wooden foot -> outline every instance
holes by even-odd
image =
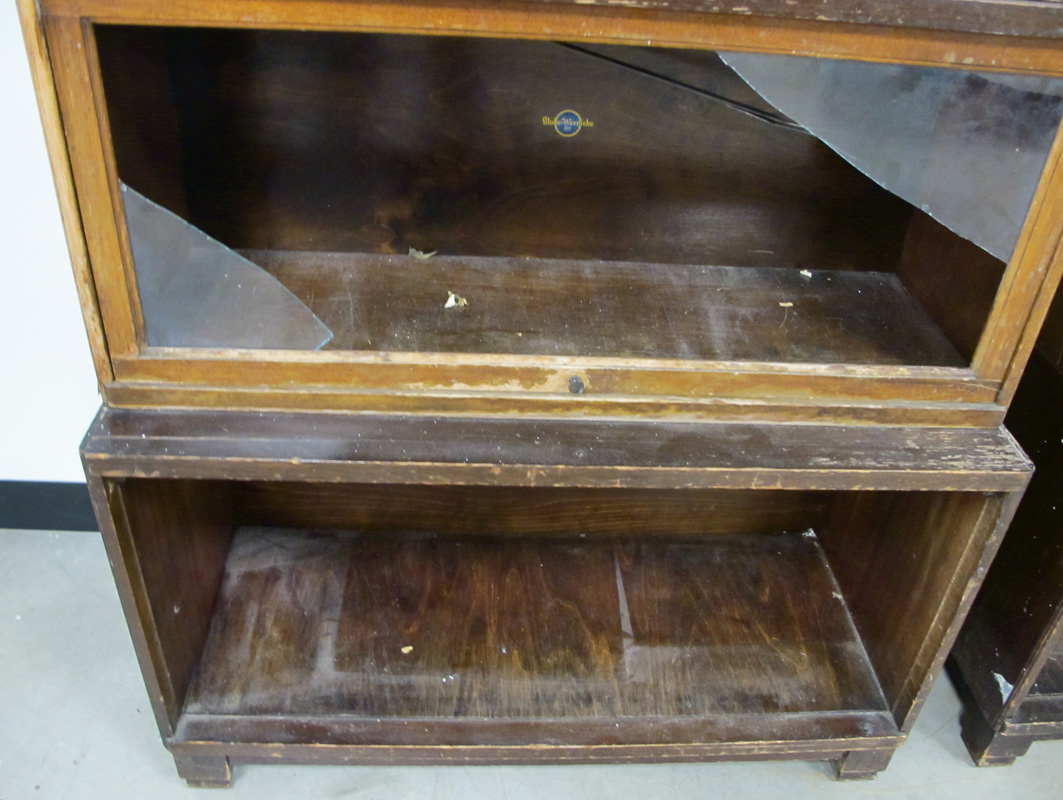
[[[228,788],[232,786],[232,773],[228,757],[173,755],[179,776],[185,780],[190,787],[203,788]]]
[[[1027,752],[1034,739],[1028,736],[1008,735],[1006,727],[1001,731],[990,726],[977,708],[967,705],[961,718],[961,737],[975,765],[980,767],[993,766],[1008,766]]]
[[[868,780],[874,778],[881,770],[886,769],[895,750],[891,749],[864,750],[850,751],[842,757],[831,761],[836,777],[840,780]]]

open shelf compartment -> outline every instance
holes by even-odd
[[[178,723],[177,740],[438,746],[554,744],[583,746],[748,741],[791,717],[802,736],[836,738],[897,735],[895,723],[813,532],[692,538],[447,537],[428,534],[362,534],[243,528],[235,536],[209,636]]]
[[[930,83],[928,108],[905,108],[893,118],[917,118],[907,159],[923,159],[920,192],[1019,153],[1025,160],[995,181],[995,194],[958,199],[961,230],[988,209],[1006,218],[1008,245],[985,251],[935,220],[933,203],[894,195],[896,165],[867,165],[819,132],[819,108],[810,129],[786,117],[758,93],[763,77],[790,70],[785,59],[763,62],[696,50],[453,37],[99,25],[94,28],[105,112],[123,195],[149,346],[315,348],[368,353],[431,353],[763,363],[965,368],[971,363],[1063,111],[1053,83],[913,67],[852,65],[872,74],[859,97],[885,91],[882,102],[903,103]],[[197,272],[183,301],[174,276],[192,268],[129,207],[145,199],[261,267],[321,318],[333,335],[293,345],[286,328],[306,321],[277,307],[275,295],[244,281],[247,303],[228,303],[228,319],[254,321],[268,305],[274,342],[242,339],[219,323],[202,288],[211,271]],[[877,128],[844,132],[843,141],[874,141]],[[153,270],[163,270],[166,296],[155,298]],[[1026,138],[1012,143],[1015,116],[1022,113]],[[756,65],[758,92],[739,76]],[[213,280],[242,280],[219,265]],[[875,154],[902,135],[890,129]],[[792,99],[785,86],[764,96]],[[795,109],[818,102],[798,96]]]
[[[157,718],[178,763],[302,760],[348,763],[461,763],[789,758],[832,759],[843,776],[877,772],[903,739],[941,666],[971,593],[1030,468],[1003,431],[439,419],[107,410],[90,434],[82,451],[119,578],[134,598],[131,615],[149,683],[158,687]],[[505,454],[490,442],[514,442]]]

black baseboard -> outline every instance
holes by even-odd
[[[97,531],[98,527],[89,498],[86,483],[74,483],[14,481],[0,481],[0,529],[22,529],[80,531]]]

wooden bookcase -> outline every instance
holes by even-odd
[[[104,410],[82,446],[88,477],[160,728],[183,776],[193,783],[228,783],[231,763],[505,763],[792,758],[831,759],[840,777],[869,777],[885,766],[915,720],[1029,476],[1030,464],[1003,430],[682,423],[307,415]]]
[[[918,3],[587,4],[576,0],[465,3],[335,0],[198,0],[161,6],[144,0],[19,0],[84,316],[106,405],[82,445],[89,485],[160,730],[182,776],[194,784],[229,784],[232,763],[466,763],[793,758],[832,760],[839,777],[873,777],[905,737],[948,652],[1029,478],[1031,465],[1001,424],[1063,268],[1063,81],[1063,8],[1047,5],[965,0]],[[846,143],[887,152],[883,124],[825,126],[839,111],[840,84],[857,98],[926,99],[929,128],[913,135],[924,160],[866,164]],[[943,213],[928,190],[1013,158],[1024,184],[984,176],[969,204]],[[769,80],[780,57],[816,75],[817,96]],[[984,233],[1002,224],[1004,246],[973,245]]]
[[[1035,463],[1037,471],[1019,507],[1004,544],[988,575],[956,644],[948,666],[964,702],[963,739],[978,766],[1010,765],[1036,741],[1063,738],[1063,536],[1060,522],[1063,509],[1061,494],[1063,380],[1059,360],[1063,305],[1057,299],[1039,349],[1029,363],[1007,420]]]

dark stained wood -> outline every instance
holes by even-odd
[[[551,536],[653,535],[666,530],[670,536],[798,531],[819,525],[830,497],[825,493],[758,490],[710,490],[562,489],[552,487],[416,486],[258,482],[233,483],[233,505],[242,524],[375,531],[425,529],[441,534]]]
[[[223,548],[233,525],[286,526],[242,529],[229,556],[229,569],[194,683],[171,733],[167,715],[161,724],[176,755],[252,762],[365,763],[502,763],[789,758],[832,759],[843,777],[867,777],[897,745],[929,689],[996,541],[996,521],[1010,513],[1009,496],[1025,484],[1028,465],[1003,431],[418,418],[106,410],[85,442],[89,474],[121,488],[123,501],[107,514],[144,503],[131,517],[150,540],[157,517],[188,518],[168,509],[175,497],[194,505],[204,486],[223,489],[214,506],[233,509],[212,539]],[[153,604],[136,601],[139,576],[125,595],[137,641],[171,636],[157,627]],[[153,566],[127,559],[121,571],[158,580],[168,557],[144,548]],[[186,589],[214,598],[210,581],[186,580]],[[166,648],[145,646],[166,675]],[[446,451],[449,464],[415,460]],[[364,532],[313,531],[320,525]]]
[[[841,758],[831,762],[837,778],[848,780],[865,780],[873,778],[882,770],[887,767],[894,753],[894,749],[884,748],[877,750],[863,750],[851,751]]]
[[[1055,642],[1051,651],[1043,666],[1038,674],[1037,679],[1031,690],[1031,694],[1050,695],[1063,695],[1063,642]]]
[[[103,60],[109,115],[131,131],[142,117],[171,117],[171,85],[181,141],[114,141],[120,178],[153,200],[154,163],[142,174],[137,148],[159,149],[161,160],[183,162],[189,221],[232,248],[249,249],[348,251],[407,254],[408,248],[467,256],[504,256],[826,269],[889,269],[898,257],[910,208],[854,169],[814,137],[756,120],[711,99],[556,44],[407,36],[171,29],[165,35],[170,73],[155,105],[142,70],[134,87],[126,88],[121,55]],[[698,83],[728,88],[741,82],[713,53],[685,52],[708,75]],[[541,121],[570,108],[595,125],[567,139]],[[100,48],[122,50],[141,30],[101,28]],[[692,69],[657,57],[652,66],[667,72]],[[597,48],[622,61],[628,48]]]
[[[950,670],[965,703],[962,735],[972,757],[979,765],[1012,763],[1034,740],[1063,738],[1063,598],[1063,503],[1059,489],[1063,480],[1063,376],[1049,359],[1036,352],[1029,364],[1007,420],[1009,425],[1038,467],[998,555],[984,583],[953,651]]]
[[[791,0],[674,0],[638,0],[633,4],[640,8],[712,14],[731,14],[918,28],[977,33],[994,33],[1055,39],[1063,37],[1063,14],[1055,3],[1040,1],[1015,3],[1004,0],[933,0],[927,3],[916,0]],[[582,0],[530,0],[536,3],[561,5],[578,3]]]
[[[445,483],[529,486],[622,486],[630,488],[939,489],[997,492],[1023,489],[1031,466],[1006,431],[996,430],[809,425],[774,425],[513,419],[482,419],[184,411],[139,411],[105,408],[83,442],[83,456],[90,469],[102,472],[180,477],[436,484]]]
[[[728,715],[885,711],[885,703],[813,534],[738,535],[700,541],[577,539],[544,543],[536,539],[442,538],[427,534],[349,535],[244,528],[234,541],[218,611],[185,712],[198,719],[210,715],[295,717],[296,734],[279,728],[273,740],[298,741],[298,717],[343,714],[352,728],[379,729],[380,744],[519,744],[520,730],[487,731],[494,720],[549,720],[560,744],[566,720],[596,734],[584,744],[666,741],[690,728],[683,720]],[[642,733],[616,730],[618,720],[660,720]],[[226,742],[233,736],[233,723],[224,721]],[[402,720],[422,720],[429,729],[405,724]]]
[[[140,610],[150,640],[157,641],[165,671],[164,700],[171,724],[176,721],[210,626],[216,594],[222,578],[231,535],[230,513],[226,494],[219,485],[211,482],[137,481],[113,485],[124,558],[134,565],[146,595],[147,607]]]
[[[959,367],[966,363],[892,274],[816,270],[743,268],[635,263],[451,257],[438,256],[426,261],[410,257],[276,251],[245,252],[305,301],[335,335],[328,348],[389,351],[499,353],[805,363],[894,364]],[[451,291],[468,301],[468,306],[445,308]]]
[[[902,2],[849,0],[755,0],[747,4],[740,0],[714,4],[706,0],[637,0],[626,6],[601,1],[588,3],[577,0],[533,0],[528,4],[479,2],[471,0],[460,5],[474,12],[507,11],[518,19],[536,5],[540,18],[528,36],[554,19],[562,19],[585,12],[603,17],[642,20],[643,26],[630,23],[622,28],[625,33],[645,32],[645,19],[674,19],[689,24],[694,19],[723,28],[744,23],[766,27],[821,33],[832,28],[848,32],[871,30],[883,38],[913,29],[918,33],[938,32],[937,39],[960,42],[1001,37],[992,34],[1053,39],[1062,35],[1059,9],[1051,2],[1010,2],[1006,0],[936,0],[932,5],[911,0]],[[218,8],[205,0],[159,11],[146,12],[142,0],[46,0],[43,4],[49,13],[78,16],[86,15],[121,20],[213,21],[233,25],[246,24],[247,15],[259,9],[258,24],[292,24],[302,18],[314,27],[357,28],[349,8],[373,10],[373,28],[387,28],[382,20],[390,20],[392,30],[401,22],[432,20],[435,15],[424,15],[422,3],[315,2],[293,12],[277,5],[249,0],[230,0]],[[435,14],[441,9],[454,10],[441,3],[431,5]],[[213,17],[199,5],[215,8]],[[949,34],[990,34],[984,37]],[[472,30],[471,24],[453,26]]]
[[[179,754],[175,754],[174,758],[178,773],[187,782],[190,787],[201,788],[225,788],[232,785],[232,771],[228,758]]]
[[[187,215],[187,197],[184,179],[184,162],[180,143],[181,131],[167,61],[167,44],[164,30],[156,28],[127,28],[116,26],[101,26],[95,29],[100,70],[104,83],[104,91],[112,106],[121,102],[124,113],[109,113],[108,122],[119,176],[136,174],[139,191],[178,215]]]
[[[979,583],[996,550],[1018,498],[1000,494],[923,493],[904,494],[854,493],[837,505],[835,516],[820,534],[824,547],[901,731],[909,730],[934,678],[943,665]]]
[[[969,241],[957,236],[927,215],[917,211],[913,215],[897,274],[904,286],[967,362],[973,357],[1001,281],[1006,265]]]

